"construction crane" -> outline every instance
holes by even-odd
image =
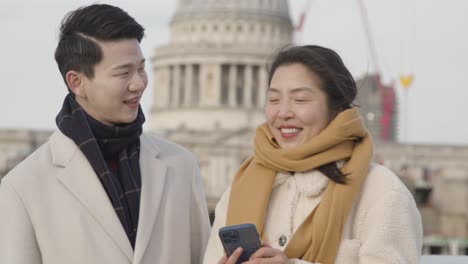
[[[393,116],[396,104],[395,85],[393,78],[391,78],[389,84],[384,84],[381,76],[382,70],[379,63],[379,59],[370,25],[369,17],[363,0],[357,0],[359,7],[367,41],[372,65],[374,67],[375,73],[373,76],[374,81],[381,98],[381,111],[380,124],[381,128],[380,133],[380,140],[385,141],[395,140],[392,137],[392,122],[394,118]]]
[[[392,124],[396,105],[395,84],[393,78],[388,85],[382,82],[382,70],[375,43],[370,25],[370,23],[366,7],[363,0],[357,0],[358,5],[365,32],[366,39],[368,44],[371,62],[375,72],[372,77],[381,98],[381,116],[379,121],[381,129],[380,132],[380,140],[385,141],[395,140],[392,137]],[[311,7],[313,0],[306,0],[304,7],[301,12],[294,33],[294,43],[299,45],[302,39],[302,34],[307,15]],[[403,87],[406,88],[410,86],[413,79],[413,75],[409,75],[405,76],[401,76],[400,81]]]
[[[294,44],[300,44],[300,43],[302,39],[302,35],[304,24],[306,20],[308,11],[309,11],[313,0],[306,0],[304,7],[301,12],[299,18],[297,25],[295,26],[294,35]]]

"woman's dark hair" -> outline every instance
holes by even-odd
[[[144,35],[144,28],[132,17],[125,11],[117,7],[104,4],[95,4],[88,6],[82,7],[68,13],[62,20],[58,45],[55,51],[55,58],[62,76],[66,84],[66,73],[72,70],[83,73],[89,78],[94,78],[94,66],[102,60],[102,50],[97,41],[113,41],[127,39],[137,39],[140,43]]]
[[[298,63],[305,66],[312,72],[318,75],[321,81],[321,88],[326,95],[329,111],[333,117],[341,112],[354,106],[353,102],[357,94],[357,88],[354,78],[346,67],[338,54],[334,51],[324,47],[313,45],[295,46],[282,49],[274,58],[268,67],[269,71],[269,84],[270,84],[274,73],[279,66],[294,64]],[[346,184],[346,177],[338,168],[335,161],[316,168],[334,182],[342,184]]]

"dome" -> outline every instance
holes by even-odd
[[[291,43],[293,28],[289,13],[288,0],[178,0],[176,11],[172,18],[170,26],[171,30],[170,39],[172,46],[186,45],[192,48],[197,47],[204,46],[212,50],[213,45],[218,46],[222,45],[227,46],[237,47],[244,50],[248,47],[254,48],[256,53],[262,53],[261,50],[269,52],[275,47],[280,47],[286,44]]]
[[[221,14],[226,15],[235,14],[239,15],[268,16],[279,17],[290,20],[288,3],[287,0],[178,0],[177,6],[177,10],[172,20],[194,16],[205,16],[212,14]]]
[[[170,131],[185,127],[200,130],[215,128],[232,129],[254,126],[263,120],[262,107],[265,101],[268,80],[265,62],[272,54],[292,41],[293,28],[289,13],[288,0],[178,0],[175,13],[170,24],[170,38],[168,44],[158,47],[153,58],[153,66],[159,89],[155,103],[157,109],[153,115],[153,123]]]

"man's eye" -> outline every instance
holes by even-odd
[[[121,72],[123,73],[119,73],[115,76],[121,76],[122,77],[128,75],[128,72]]]

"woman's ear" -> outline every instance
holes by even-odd
[[[86,95],[84,87],[84,79],[83,81],[84,76],[80,73],[72,70],[72,71],[67,72],[66,77],[66,82],[69,88],[73,93],[76,97],[86,97]]]

